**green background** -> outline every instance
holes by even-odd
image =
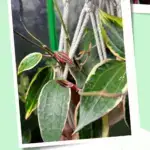
[[[150,14],[134,14],[133,19],[133,25],[134,43],[135,54],[136,70],[137,78],[138,96],[139,108],[140,118],[141,128],[143,128],[149,131],[150,131],[150,122],[149,118],[150,110],[149,108],[150,104],[149,93],[150,95],[150,89],[149,85],[150,81],[150,41]]]
[[[11,50],[12,50],[11,46],[10,37],[9,15],[8,9],[7,0],[0,0],[0,47],[0,53],[1,51],[0,58],[0,102],[1,100],[0,109],[0,146],[1,144],[0,149],[11,150],[21,150],[18,145],[18,139],[17,134],[18,136],[17,129],[17,124],[16,109],[15,100],[13,76],[12,59]]]
[[[0,109],[0,133],[1,149],[12,150],[19,150],[18,146],[17,129],[16,113],[15,98],[14,91],[13,78],[12,73],[13,75],[12,62],[11,48],[10,37],[10,33],[8,13],[8,9],[7,0],[0,0],[0,7],[1,5],[0,14],[0,47],[1,51],[0,58],[0,74],[1,72],[0,81],[0,97],[1,102]],[[149,92],[149,82],[150,70],[149,72],[150,60],[149,58],[150,54],[150,37],[148,37],[150,30],[149,31],[150,23],[150,15],[142,14],[134,14],[133,18],[134,22],[134,29],[135,51],[136,60],[137,80],[138,88],[139,106],[140,110],[141,126],[144,128],[148,130],[150,129],[150,123],[149,118],[147,122],[147,117],[150,112],[149,105],[150,107]]]
[[[0,58],[0,97],[1,95],[0,100],[1,101],[0,108],[0,119],[1,117],[0,126],[0,133],[1,149],[12,150],[18,150],[17,128],[16,113],[15,100],[14,93],[13,78],[12,73],[13,75],[12,62],[11,50],[10,39],[10,35],[8,15],[8,11],[7,0],[1,0],[0,3],[1,8],[0,9],[0,53],[1,51]]]

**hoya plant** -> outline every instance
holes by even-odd
[[[130,122],[128,114],[128,95],[126,71],[126,65],[124,45],[122,18],[115,15],[115,11],[110,13],[99,7],[96,7],[92,1],[86,1],[79,17],[79,21],[73,37],[71,39],[69,32],[66,19],[60,10],[57,1],[53,0],[53,4],[61,23],[61,30],[58,51],[54,51],[31,33],[26,27],[23,18],[23,9],[20,9],[20,19],[26,31],[33,38],[30,40],[21,34],[15,31],[17,35],[41,49],[41,52],[32,52],[23,58],[18,67],[18,87],[20,102],[20,106],[23,142],[27,143],[31,142],[31,136],[36,136],[36,134],[32,135],[31,130],[38,126],[40,132],[41,140],[47,142],[65,140],[84,139],[93,138],[108,137],[109,135],[110,128],[123,118],[129,128],[130,128]],[[30,80],[24,73],[32,71],[33,69],[35,73]],[[20,8],[23,8],[21,0],[20,1]],[[65,6],[69,5],[69,1],[66,1]],[[34,39],[37,42],[33,42]]]

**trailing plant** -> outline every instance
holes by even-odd
[[[36,37],[28,31],[23,20],[22,4],[20,0],[21,15],[20,17],[25,30],[29,33],[33,40],[31,41],[21,34],[16,31],[14,32],[22,38],[40,48],[42,52],[33,52],[23,58],[18,68],[18,77],[21,77],[22,74],[37,67],[38,69],[29,84],[25,85],[21,83],[18,87],[22,86],[24,92],[19,92],[19,94],[23,100],[22,102],[25,106],[23,121],[32,121],[36,116],[38,119],[35,125],[39,126],[41,136],[43,141],[46,142],[64,140],[80,139],[104,137],[109,136],[109,128],[119,121],[125,119],[130,129],[129,119],[126,119],[127,109],[126,105],[128,96],[125,59],[123,33],[122,18],[111,15],[98,8],[93,13],[89,12],[87,13],[85,18],[89,19],[91,16],[92,27],[85,27],[84,30],[76,31],[72,41],[71,41],[67,27],[56,1],[54,0],[55,9],[59,17],[62,24],[62,31],[64,35],[62,49],[54,52]],[[25,129],[22,134],[24,142],[31,142],[31,130]],[[43,59],[47,59],[47,63],[41,67],[38,66]],[[97,24],[95,24],[93,17],[97,15]],[[88,3],[89,8],[91,8],[91,3]],[[34,39],[37,42],[33,42]]]

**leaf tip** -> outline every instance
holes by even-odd
[[[22,72],[18,70],[17,75],[19,76],[21,73]]]
[[[73,135],[79,132],[83,127],[81,126],[77,126],[75,130],[72,134]]]
[[[31,114],[30,112],[27,112],[25,116],[25,120],[28,120]]]

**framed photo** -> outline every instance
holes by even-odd
[[[19,144],[21,148],[37,147],[41,147],[81,143],[93,141],[97,141],[102,144],[105,141],[121,141],[126,139],[130,140],[138,134],[139,126],[138,108],[136,88],[136,81],[134,60],[132,56],[134,55],[132,33],[131,8],[129,0],[105,0],[101,1],[97,0],[80,0],[75,1],[71,0],[62,1],[54,0],[32,0],[28,1],[24,0],[11,0],[10,5],[11,11],[10,15],[12,19],[12,39],[14,46],[12,53],[14,62],[13,66],[15,79],[14,80],[16,95],[16,104],[18,123]]]

